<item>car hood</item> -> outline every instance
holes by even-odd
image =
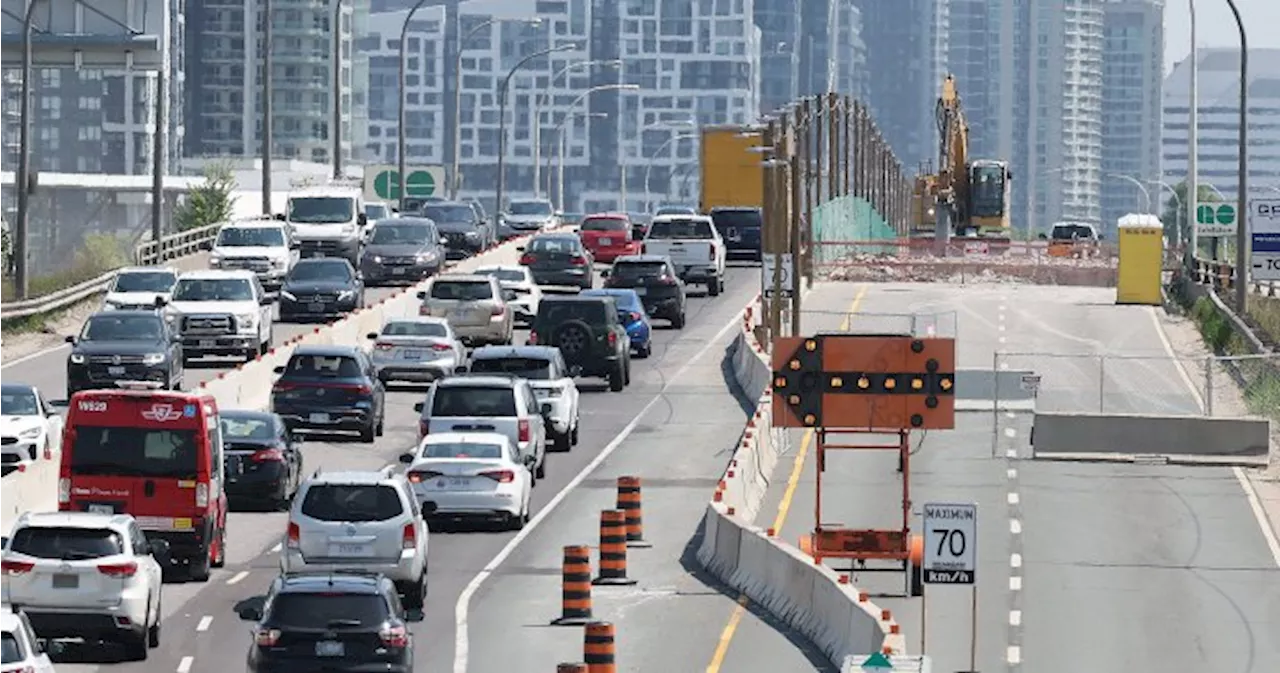
[[[167,349],[167,345],[161,342],[145,341],[133,341],[121,340],[119,341],[78,341],[74,346],[71,352],[84,355],[140,355],[159,352],[163,354]]]
[[[110,292],[105,296],[104,301],[117,304],[138,305],[153,305],[157,298],[161,298],[167,301],[171,293],[139,292]]]
[[[210,254],[215,257],[232,258],[256,257],[285,258],[288,254],[287,248],[276,246],[267,247],[247,246],[229,246],[225,247],[214,247]]]
[[[286,281],[281,290],[292,292],[309,292],[320,291],[325,292],[354,290],[355,286],[347,282],[323,281]]]
[[[420,244],[404,244],[396,243],[394,244],[366,244],[365,248],[366,254],[373,255],[394,256],[401,257],[414,256],[421,253],[429,252],[432,249]]]
[[[45,424],[45,419],[40,416],[7,416],[0,416],[0,435],[9,436],[15,436],[31,428],[43,428]]]
[[[257,303],[251,300],[240,300],[236,301],[177,301],[169,303],[169,308],[173,312],[183,314],[231,314],[251,312],[257,312],[258,307]]]

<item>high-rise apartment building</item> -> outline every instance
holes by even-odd
[[[1109,229],[1125,214],[1133,212],[1160,212],[1160,140],[1163,74],[1163,27],[1164,5],[1163,0],[1111,0],[1103,5],[1104,15],[1103,75],[1102,80],[1101,219],[1103,226]]]
[[[800,41],[797,95],[806,96],[832,91],[864,98],[866,93],[866,46],[862,38],[861,13],[853,0],[811,0],[800,5]]]
[[[794,0],[754,0],[753,13],[755,25],[761,31],[760,52],[760,114],[768,114],[795,100],[801,93],[801,62],[812,47],[803,43],[802,32],[802,13]],[[826,0],[813,0],[814,5],[826,5]]]

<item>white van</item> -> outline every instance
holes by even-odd
[[[282,217],[292,228],[293,234],[300,247],[301,257],[344,257],[358,268],[364,229],[368,222],[361,189],[355,186],[337,185],[310,186],[292,191],[288,196],[287,211]]]

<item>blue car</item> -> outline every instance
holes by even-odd
[[[580,296],[612,296],[619,310],[619,318],[625,327],[631,343],[631,347],[637,358],[648,358],[652,351],[651,327],[647,313],[637,293],[631,289],[593,289],[581,291]]]

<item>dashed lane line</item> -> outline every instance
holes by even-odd
[[[208,630],[213,620],[213,617],[209,615],[206,615],[201,618],[197,624],[196,629],[197,632],[203,632]]]

